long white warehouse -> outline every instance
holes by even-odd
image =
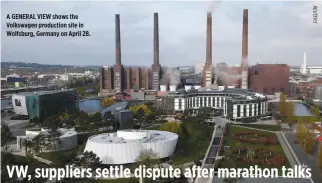
[[[84,152],[88,151],[92,151],[99,157],[103,164],[115,165],[124,164],[134,163],[142,150],[147,150],[152,149],[153,152],[157,154],[158,158],[165,158],[171,156],[174,152],[178,139],[178,135],[174,133],[165,131],[147,130],[123,130],[112,133],[107,133],[91,136],[88,140]]]

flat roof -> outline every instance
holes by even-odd
[[[202,91],[198,90],[192,90],[179,92],[182,90],[180,90],[176,92],[169,92],[168,96],[187,96],[197,94],[212,94],[237,95],[235,96],[231,96],[231,99],[229,100],[236,101],[251,100],[260,99],[264,99],[267,97],[262,94],[258,93],[257,93],[247,89],[233,88],[227,88],[223,90],[219,90],[215,89]]]
[[[171,140],[179,137],[178,136],[178,135],[174,133],[165,131],[149,130],[140,130],[133,129],[129,130],[121,130],[116,132],[110,133],[105,133],[92,136],[87,139],[93,142],[105,144],[112,144],[131,143],[151,143],[161,141]]]
[[[16,95],[27,96],[40,95],[44,95],[58,93],[65,92],[74,91],[71,89],[67,90],[57,90],[47,91],[43,91],[27,92],[20,92],[16,94],[13,95]]]

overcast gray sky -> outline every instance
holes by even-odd
[[[2,21],[1,30],[1,61],[12,61],[33,62],[47,64],[94,65],[112,65],[115,61],[114,49],[115,41],[114,21],[115,13],[119,13],[121,20],[122,61],[123,65],[151,65],[153,57],[153,12],[159,12],[160,50],[160,64],[172,66],[181,65],[192,65],[197,62],[205,62],[206,13],[211,2],[185,2],[181,1],[173,2],[94,2],[90,1],[84,2],[5,2],[1,1],[1,8]],[[322,2],[238,2],[230,1],[217,4],[213,12],[213,63],[220,62],[225,62],[232,66],[241,63],[242,13],[244,8],[249,8],[249,64],[264,63],[284,63],[292,65],[301,65],[303,60],[303,53],[307,51],[307,59],[308,65],[322,65]],[[7,29],[6,23],[14,20],[6,20],[6,15],[12,13],[27,13],[78,14],[80,22],[84,23],[85,29],[90,31],[92,37],[57,37],[7,37],[6,33]],[[313,24],[313,5],[319,5],[319,24]],[[50,29],[41,29],[41,31],[53,31]],[[66,19],[65,24],[71,21]]]

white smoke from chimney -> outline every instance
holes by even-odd
[[[161,79],[161,83],[166,84],[172,85],[176,85],[176,86],[180,84],[181,82],[181,73],[178,69],[174,68],[168,68],[164,69],[164,72]],[[168,83],[167,81],[168,79]]]
[[[210,4],[209,4],[207,12],[212,12],[218,7],[221,2],[222,1],[210,1]]]
[[[306,56],[306,52],[304,52],[304,55],[302,69],[302,74],[306,74],[307,70],[307,63]]]
[[[230,85],[232,81],[235,81],[241,78],[241,75],[239,74],[234,74],[227,72],[229,69],[226,63],[217,63],[216,67],[214,68],[213,69],[213,77],[215,78],[213,83],[218,85],[218,80],[220,80],[221,81],[223,85]]]

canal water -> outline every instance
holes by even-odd
[[[94,99],[90,99],[86,100],[83,100],[79,102],[79,109],[87,113],[91,113],[100,112],[103,108],[101,105],[101,104],[100,100]],[[310,111],[304,104],[298,103],[294,103],[294,115],[297,116],[315,116]],[[5,99],[3,100],[1,100],[1,107],[2,109],[10,106],[12,107],[11,100]]]
[[[307,108],[304,104],[298,103],[294,103],[294,115],[297,116],[314,116],[313,112],[312,114],[311,112],[308,107]]]
[[[96,99],[91,99],[87,100],[83,100],[79,102],[79,106],[80,110],[90,114],[93,113],[99,112],[104,108],[101,105],[101,101]]]

